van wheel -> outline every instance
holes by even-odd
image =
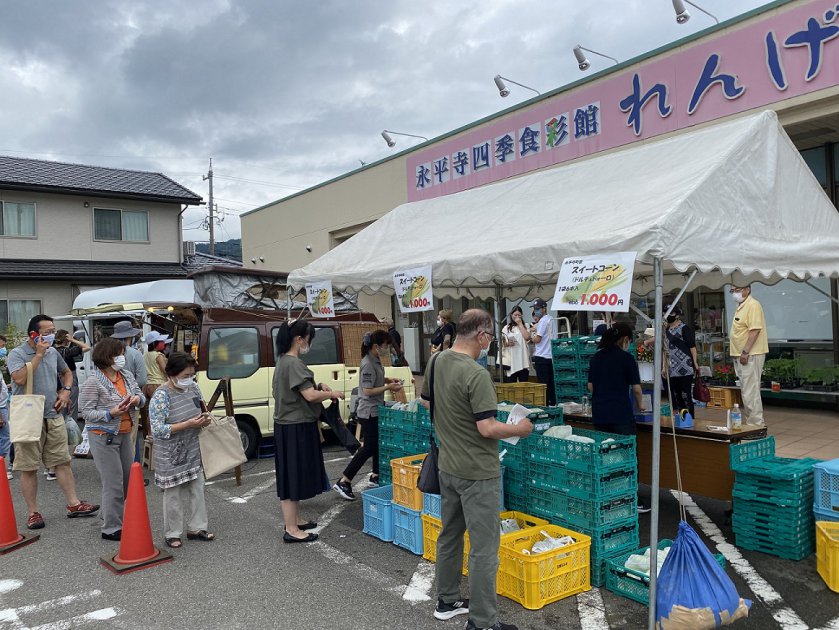
[[[247,421],[240,420],[236,420],[243,449],[247,458],[252,459],[257,455],[258,443],[256,432],[253,428]]]

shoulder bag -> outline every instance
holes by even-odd
[[[429,435],[429,451],[421,467],[417,482],[417,488],[424,493],[431,494],[440,494],[440,490],[438,460],[438,449],[434,435],[432,430]],[[431,364],[429,372],[429,411],[432,427],[434,422],[434,376],[435,362],[440,353],[436,353],[431,359]]]
[[[235,418],[231,416],[213,416],[210,424],[199,431],[199,446],[205,479],[210,479],[234,468],[246,462],[247,458],[243,449]]]
[[[10,438],[12,443],[31,443],[40,441],[44,424],[45,396],[32,394],[34,377],[32,363],[26,363],[27,377],[25,394],[12,395],[9,410]]]

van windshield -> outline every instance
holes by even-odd
[[[310,350],[307,354],[300,357],[307,365],[314,365],[335,364],[340,363],[338,353],[335,329],[330,327],[318,327]],[[275,364],[278,357],[276,341],[279,327],[272,328],[272,345],[274,356]]]

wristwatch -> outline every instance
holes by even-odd
[[[66,391],[71,392],[72,390],[72,388],[67,386],[63,386],[62,389]]]

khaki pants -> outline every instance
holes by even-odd
[[[755,425],[761,425],[765,423],[763,415],[763,407],[760,392],[760,383],[766,354],[750,355],[747,365],[740,364],[739,357],[733,357],[736,376],[740,381],[740,386],[743,403],[743,421]]]

